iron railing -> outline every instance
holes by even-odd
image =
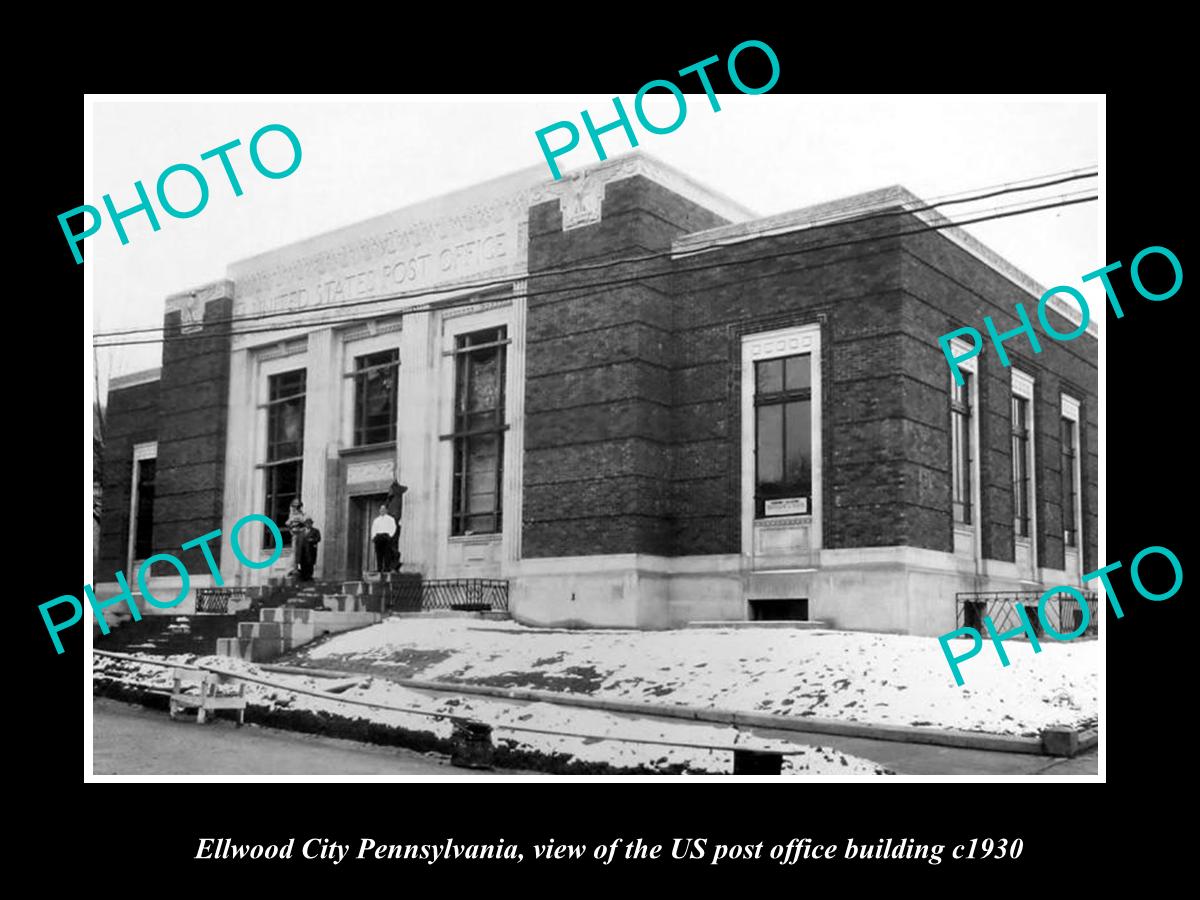
[[[990,617],[997,634],[1023,627],[1015,607],[1022,606],[1038,638],[1045,636],[1045,628],[1038,614],[1038,606],[1043,592],[958,592],[956,596],[956,627],[973,627],[981,633],[985,633],[984,618]],[[1078,630],[1084,618],[1084,612],[1077,598],[1070,593],[1062,592],[1048,599],[1044,608],[1045,618],[1052,629],[1062,635],[1071,634]],[[1095,638],[1098,634],[1098,599],[1095,591],[1080,591],[1087,604],[1089,624],[1079,638]]]
[[[469,578],[424,580],[414,577],[388,583],[385,594],[387,611],[397,612],[444,609],[453,610],[478,611],[494,610],[508,611],[508,580]]]
[[[206,588],[197,590],[196,603],[195,609],[197,614],[228,614],[230,601],[244,602],[249,598],[245,591],[227,588]]]

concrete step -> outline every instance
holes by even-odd
[[[217,655],[232,657],[248,661],[261,662],[277,658],[287,651],[283,641],[264,638],[218,638],[216,650]]]
[[[260,622],[244,621],[238,623],[236,637],[219,637],[216,642],[216,654],[254,661],[270,660],[327,634],[333,634],[377,624],[382,618],[378,613],[357,609],[336,610],[320,609],[302,609],[287,607],[273,607],[260,610]],[[342,595],[341,599],[355,605],[355,598],[347,598]]]
[[[363,611],[329,611],[313,610],[310,622],[318,635],[325,633],[337,633],[378,623],[382,618],[378,613]]]
[[[325,595],[322,605],[326,610],[338,612],[360,612],[365,610],[365,597],[340,593]]]
[[[727,621],[715,620],[713,621],[695,621],[687,623],[686,628],[721,628],[734,629],[757,628],[785,628],[819,630],[826,630],[830,627],[826,622],[815,620],[731,620]]]
[[[400,572],[377,572],[363,571],[361,581],[372,584],[389,583],[395,583],[420,578],[420,575],[416,571]]]
[[[314,626],[309,622],[290,621],[292,622],[246,622],[239,625],[237,637],[243,639],[259,639],[282,640],[288,649],[313,640],[315,635]]]
[[[260,610],[260,621],[274,623],[309,622],[313,609],[309,608],[284,606],[285,607],[271,607]]]
[[[389,612],[389,617],[396,618],[467,618],[493,620],[508,620],[512,618],[508,612],[493,610],[470,610],[430,609],[432,610],[408,611]]]

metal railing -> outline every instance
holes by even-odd
[[[389,583],[385,594],[388,611],[398,612],[443,609],[477,611],[492,610],[507,611],[509,582],[503,579],[487,579],[473,578],[424,580],[414,577]]]
[[[206,588],[197,590],[195,609],[197,614],[228,614],[230,601],[244,602],[248,601],[248,594],[242,590],[226,588]]]
[[[1022,606],[1038,638],[1045,636],[1045,629],[1038,613],[1038,605],[1044,592],[960,592],[955,594],[956,610],[956,627],[971,627],[985,634],[984,618],[990,617],[997,634],[1023,627],[1015,607]],[[1084,612],[1077,598],[1070,593],[1062,592],[1050,598],[1044,606],[1045,619],[1053,630],[1064,635],[1076,632],[1083,622]],[[1080,591],[1087,604],[1089,624],[1079,638],[1095,638],[1098,634],[1098,600],[1096,591]]]

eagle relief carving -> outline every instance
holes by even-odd
[[[583,173],[561,198],[560,207],[562,211],[564,231],[574,228],[599,222],[601,218],[601,207],[604,195],[604,182],[590,173]]]

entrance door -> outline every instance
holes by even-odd
[[[387,500],[387,493],[352,496],[350,501],[347,565],[348,570],[352,577],[361,577],[362,572],[375,570],[374,550],[370,535],[370,526],[372,521],[378,514],[379,507]]]

